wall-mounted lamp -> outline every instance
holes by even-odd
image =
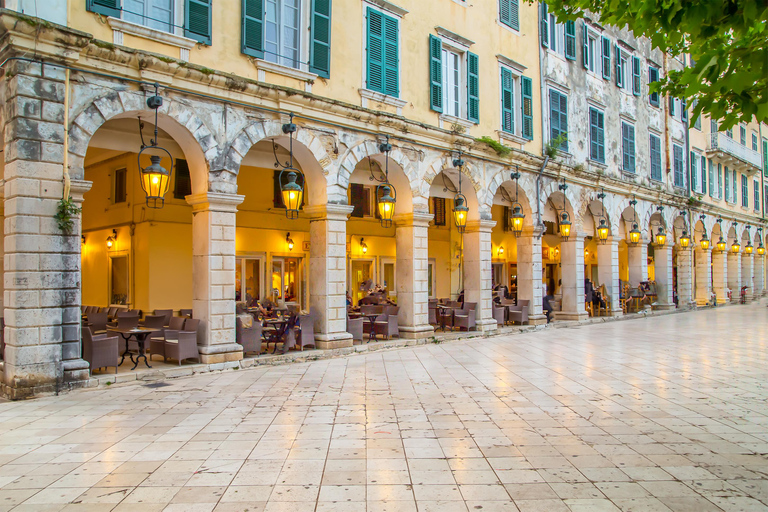
[[[502,246],[500,246],[498,250],[498,253],[499,257],[503,256],[504,254],[504,247]]]
[[[367,254],[368,248],[367,244],[364,242],[364,238],[361,238],[360,245],[361,249],[363,254]]]
[[[294,247],[294,242],[290,236],[290,232],[288,232],[286,236],[286,241],[289,251],[293,251],[292,250]]]
[[[112,235],[107,237],[106,242],[107,248],[112,248],[117,238],[117,233],[116,229],[112,229]]]
[[[81,235],[81,244],[84,245],[85,245],[86,241],[86,239],[85,235]]]

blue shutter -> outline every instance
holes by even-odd
[[[661,145],[660,138],[654,135],[650,135],[650,145],[651,167],[651,178],[658,181],[662,181],[661,164]]]
[[[632,57],[633,87],[633,93],[635,96],[639,96],[641,91],[641,84],[640,63],[640,59],[635,56]]]
[[[384,80],[384,52],[383,29],[383,22],[382,13],[369,7],[367,10],[367,45],[366,62],[367,74],[366,87],[370,90],[385,93]]]
[[[310,60],[309,67],[310,71],[325,79],[330,77],[330,55],[331,33],[331,22],[332,0],[312,0],[312,5],[310,33]]]
[[[714,172],[714,167],[713,163],[711,159],[708,160],[709,178],[709,197],[715,197],[715,185],[716,187]]]
[[[589,64],[588,37],[588,27],[586,21],[584,21],[583,24],[582,47],[583,45],[583,66],[588,69],[590,62]]]
[[[603,163],[605,162],[604,140],[604,114],[596,109],[594,108],[590,108],[589,116],[590,118],[590,158],[598,162]]]
[[[616,73],[616,82],[617,86],[622,87],[624,83],[623,81],[624,79],[622,71],[621,60],[621,51],[618,45],[615,45],[614,49],[615,53]]]
[[[468,77],[467,82],[468,102],[467,119],[475,123],[479,123],[479,64],[478,57],[475,53],[467,52],[467,57]]]
[[[212,41],[211,34],[211,0],[186,0],[185,11],[185,36],[195,40],[206,45],[211,45]]]
[[[514,103],[513,92],[513,80],[511,71],[506,68],[501,68],[501,86],[502,108],[502,130],[506,132],[514,134],[515,133],[513,103]]]
[[[384,93],[395,97],[399,97],[399,24],[397,19],[386,15],[382,15],[383,21],[384,61]]]
[[[698,161],[698,159],[693,151],[690,151],[689,159],[691,186],[692,191],[696,192],[698,182],[697,177],[698,175],[696,166]]]
[[[540,4],[540,17],[541,43],[543,47],[548,48],[549,46],[549,34],[548,15],[548,11],[546,3],[542,2]]]
[[[636,171],[635,160],[636,151],[635,148],[635,133],[634,126],[630,126],[629,133],[630,148],[629,149],[630,153],[631,169],[633,173]]]
[[[669,115],[672,117],[676,116],[675,115],[675,98],[671,96],[669,98]]]
[[[575,21],[566,21],[565,26],[565,55],[566,59],[572,60],[576,60],[576,46]]]
[[[732,178],[733,201],[732,201],[734,204],[737,203],[738,194],[737,187],[737,175],[736,170],[732,170]]]
[[[601,40],[602,42],[602,75],[604,79],[610,80],[611,76],[611,45],[610,41],[607,37],[603,36]]]
[[[433,35],[429,35],[429,54],[430,61],[429,65],[430,81],[430,103],[431,109],[437,112],[443,112],[443,96],[442,73],[442,43],[441,39]]]
[[[516,30],[519,30],[519,9],[518,0],[499,0],[500,18],[500,22]]]
[[[550,141],[558,138],[561,134],[567,137],[568,127],[567,100],[567,96],[561,94],[553,89],[550,89]],[[559,148],[567,152],[568,148],[568,141],[566,137]]]
[[[242,18],[241,51],[242,53],[253,57],[264,58],[263,45],[263,29],[264,7],[263,0],[242,0]]]
[[[682,121],[687,122],[688,120],[688,116],[687,103],[685,99],[681,99],[681,115]]]
[[[534,128],[533,125],[533,112],[532,89],[532,81],[529,77],[523,76],[521,77],[522,117],[522,137],[528,140],[532,140]]]
[[[86,10],[107,16],[111,16],[117,18],[121,18],[121,13],[120,0],[87,0],[86,5]]]
[[[659,81],[659,69],[651,66],[649,69],[649,84]],[[649,95],[649,103],[653,106],[659,107],[660,102],[659,101],[659,92],[654,92]]]
[[[701,190],[702,194],[707,194],[707,162],[706,157],[702,155],[700,158],[700,162],[701,184]]]

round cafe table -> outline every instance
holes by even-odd
[[[147,368],[151,368],[145,353],[145,342],[147,337],[151,334],[158,331],[155,329],[148,329],[140,327],[125,329],[111,328],[107,331],[119,333],[126,343],[126,349],[121,358],[120,364],[121,366],[127,354],[130,357],[131,361],[135,363],[131,370],[135,370],[141,358],[143,358]],[[135,362],[133,359],[133,355],[129,352],[129,341],[131,337],[135,338],[137,342],[139,351]]]

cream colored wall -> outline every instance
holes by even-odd
[[[498,2],[491,0],[461,3],[448,0],[404,0],[396,3],[409,11],[400,22],[400,98],[408,102],[402,111],[405,117],[435,126],[439,125],[438,114],[429,109],[428,34],[435,34],[435,26],[441,26],[474,41],[469,50],[479,56],[480,76],[480,124],[468,130],[472,136],[496,136],[495,131],[500,129],[500,94],[498,53],[526,67],[525,74],[533,80],[534,141],[526,145],[526,150],[536,154],[540,152],[540,111],[538,17],[536,4],[520,3],[520,32],[515,32],[498,23]],[[358,0],[334,0],[332,16],[331,69],[329,80],[320,78],[314,81],[311,88],[313,94],[358,105],[363,104],[359,91],[363,87],[364,67],[364,14],[366,4]],[[251,58],[241,54],[241,2],[237,0],[221,0],[212,13],[212,46],[197,45],[190,50],[190,63],[256,80],[258,74]],[[85,0],[68,0],[68,18],[70,27],[90,33],[99,40],[112,43],[113,33],[103,17],[85,10]],[[124,34],[124,46],[179,59],[179,48],[160,42]],[[265,82],[291,87],[303,91],[307,83],[303,81],[267,72]],[[394,107],[372,103],[369,108],[394,112]]]

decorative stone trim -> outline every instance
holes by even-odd
[[[272,62],[262,59],[256,58],[251,60],[259,72],[263,71],[277,74],[298,80],[307,81],[314,81],[318,76],[316,74],[298,69]],[[260,81],[266,81],[261,78],[259,74]]]
[[[185,37],[155,29],[146,26],[112,17],[107,17],[107,22],[114,32],[113,37],[115,44],[122,44],[123,33],[127,33],[139,37],[166,44],[187,50],[187,58],[181,60],[188,60],[188,50],[194,47],[198,43],[195,40]]]
[[[518,144],[523,146],[531,141],[522,137],[518,135],[509,133],[502,130],[497,130],[496,132],[502,141],[507,142]]]
[[[210,210],[233,213],[237,213],[237,206],[243,202],[245,196],[233,194],[212,192],[205,192],[205,193],[189,195],[185,197],[187,203],[193,206],[193,211],[201,211]]]
[[[446,123],[449,127],[455,124],[463,127],[467,129],[474,127],[475,123],[466,119],[446,114],[441,113],[439,116],[439,128],[445,129]]]
[[[474,44],[474,41],[468,39],[460,35],[445,28],[440,26],[436,26],[435,30],[438,35],[442,37],[450,40],[464,47],[468,48]]]
[[[496,56],[499,63],[509,68],[520,75],[527,69],[527,67],[507,57],[500,54],[497,54]]]
[[[399,17],[401,17],[408,13],[409,11],[393,3],[386,0],[364,0],[365,3],[368,3],[387,11]]]
[[[362,98],[362,108],[369,108],[368,103],[370,101],[377,102],[396,107],[398,115],[402,115],[402,109],[408,102],[390,95],[387,95],[366,89],[359,89],[359,92]]]

